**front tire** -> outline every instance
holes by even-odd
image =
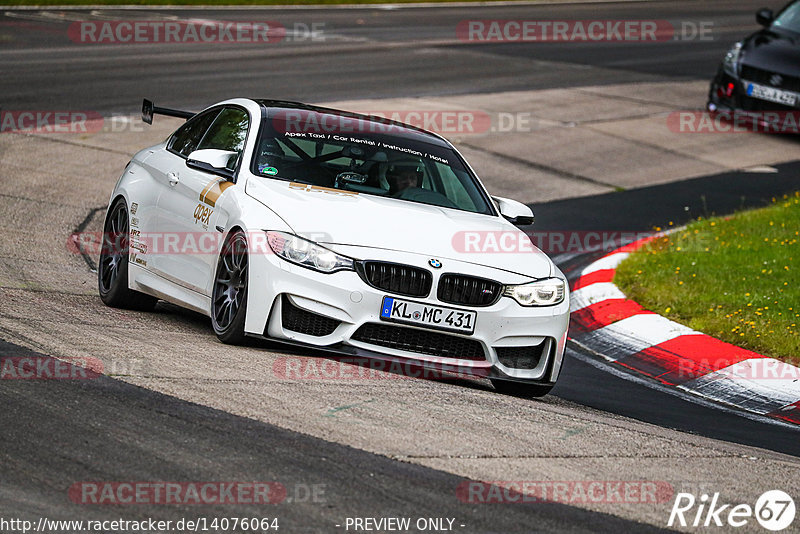
[[[151,311],[157,303],[157,298],[129,289],[128,284],[129,244],[129,220],[126,200],[120,197],[113,205],[106,218],[103,231],[101,252],[98,265],[98,288],[101,299],[107,306],[111,307],[145,311]]]
[[[243,231],[237,230],[227,239],[219,257],[212,294],[211,317],[214,330],[220,341],[227,344],[241,344],[245,339],[244,329],[248,290],[248,264],[247,241]]]
[[[507,395],[526,398],[534,398],[543,397],[549,393],[553,388],[555,384],[540,384],[491,379],[491,382],[497,392]]]

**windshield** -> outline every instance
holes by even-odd
[[[254,174],[265,178],[291,181],[473,212],[492,214],[485,194],[452,149],[421,141],[401,136],[370,132],[346,133],[325,133],[289,131],[282,127],[275,127],[272,120],[262,130],[251,170]]]
[[[795,32],[800,33],[800,2],[796,2],[789,6],[777,16],[773,23],[773,26],[789,30]]]

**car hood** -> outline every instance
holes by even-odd
[[[785,31],[764,30],[754,34],[746,40],[743,47],[742,64],[768,71],[792,76],[800,77],[800,46],[797,41],[798,35]]]
[[[502,218],[380,197],[276,180],[255,178],[247,181],[246,193],[274,211],[290,226],[295,233],[336,249],[336,244],[392,250],[477,264],[535,278],[550,277],[553,271],[550,259],[530,242],[526,235]]]

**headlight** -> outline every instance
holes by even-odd
[[[548,306],[558,304],[564,300],[566,285],[565,281],[559,278],[547,278],[530,283],[521,285],[506,286],[503,295],[514,299],[520,304],[524,306]]]
[[[353,259],[338,254],[313,242],[289,233],[274,231],[267,231],[267,240],[272,251],[280,257],[290,262],[324,273],[331,273],[341,270],[354,270]]]
[[[722,61],[723,69],[730,75],[738,78],[738,69],[742,46],[742,42],[736,42],[726,54]]]

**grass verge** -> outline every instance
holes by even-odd
[[[727,217],[701,219],[688,225],[685,229],[660,238],[634,253],[619,266],[614,281],[626,295],[646,308],[719,339],[800,366],[800,269],[800,192],[773,200],[773,205]]]

